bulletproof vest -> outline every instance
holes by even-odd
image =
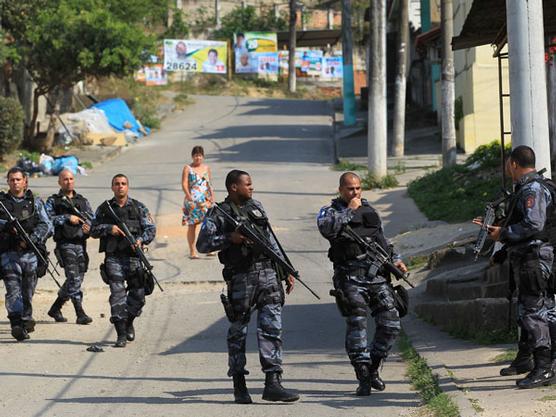
[[[141,215],[137,201],[130,198],[129,203],[122,207],[119,206],[113,198],[109,202],[114,211],[121,221],[125,223],[128,227],[130,232],[135,239],[140,236],[142,232],[141,221]],[[108,235],[100,238],[99,252],[106,252],[107,254],[133,256],[134,252],[126,238],[119,236]],[[98,223],[104,224],[117,225],[115,221],[106,207],[106,203],[103,203],[100,207]]]
[[[266,257],[254,248],[243,244],[232,244],[227,248],[220,251],[218,255],[220,262],[233,271],[239,271],[248,269],[252,263],[266,259]],[[269,238],[268,225],[268,220],[266,216],[251,199],[244,206],[239,207],[227,200],[219,205],[233,217],[240,221],[247,221],[254,225],[259,233],[268,238]],[[230,233],[234,231],[233,226],[226,222],[224,228],[224,233]]]
[[[71,209],[70,204],[72,204],[78,210],[83,213],[86,212],[87,206],[87,200],[81,195],[76,193],[75,196],[71,199],[71,203],[64,199],[62,194],[56,194],[52,196],[54,203],[54,211],[56,215],[75,215],[75,212]],[[74,225],[68,222],[64,222],[64,224],[59,226],[55,226],[54,239],[57,242],[76,242],[76,243],[85,241],[89,236],[83,233],[81,223]]]
[[[18,219],[25,231],[30,235],[39,222],[39,215],[35,209],[35,200],[31,191],[27,190],[24,197],[21,201],[15,201],[8,193],[0,192],[0,199],[9,212],[16,218]],[[20,240],[17,236],[7,231],[0,233],[0,251],[14,249]],[[8,216],[3,211],[0,214],[0,219],[8,221]]]
[[[354,231],[358,235],[366,239],[377,240],[379,234],[381,229],[381,224],[380,219],[377,213],[369,204],[366,200],[362,200],[362,206],[355,211],[352,219],[348,224]],[[334,263],[339,263],[355,259],[364,252],[359,245],[348,237],[339,236],[330,242],[331,246],[328,252],[329,259]],[[341,199],[337,199],[332,202],[332,207],[339,211],[345,209],[345,204]]]

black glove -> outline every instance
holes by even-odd
[[[502,264],[507,258],[507,249],[503,246],[499,251],[495,252],[491,258],[491,262],[494,264]]]

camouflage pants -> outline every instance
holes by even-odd
[[[284,298],[282,285],[278,280],[275,272],[268,264],[260,268],[254,267],[251,271],[234,275],[228,285],[228,295],[234,311],[235,320],[231,322],[227,338],[229,358],[229,366],[228,377],[237,374],[247,374],[245,349],[248,326],[252,309],[256,308],[258,312],[257,321],[257,336],[259,351],[259,357],[263,372],[282,372],[282,324],[281,315]]]
[[[36,271],[38,262],[35,254],[29,251],[23,252],[9,251],[1,254],[0,259],[3,279],[6,290],[5,303],[8,314],[8,318],[12,321],[21,319],[26,320],[32,320],[32,300],[37,283],[37,278]]]
[[[65,272],[66,279],[62,287],[58,292],[58,296],[65,300],[71,299],[82,303],[83,295],[81,287],[88,264],[88,258],[85,246],[80,244],[66,243],[62,243],[57,245],[56,249],[58,253]]]
[[[338,274],[334,278],[334,286],[343,292],[347,303],[345,307],[346,329],[345,348],[352,364],[361,363],[369,363],[372,358],[385,359],[390,351],[400,331],[401,327],[399,315],[394,303],[393,289],[389,283],[382,279],[368,283],[369,278]],[[372,344],[368,346],[367,322],[369,308],[375,322],[375,332]]]
[[[110,288],[110,294],[109,301],[111,308],[111,322],[122,321],[127,319],[129,315],[135,316],[139,316],[145,303],[145,294],[141,267],[139,259],[135,257],[121,256],[123,257],[106,256],[104,265]]]

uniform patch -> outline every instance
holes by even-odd
[[[150,212],[148,213],[147,214],[147,218],[150,223],[154,224],[154,220]]]
[[[531,195],[527,197],[525,206],[526,206],[527,210],[528,209],[532,208],[535,204],[535,196],[533,195]]]
[[[263,216],[262,212],[258,209],[254,209],[253,208],[252,213],[256,218],[262,218]]]

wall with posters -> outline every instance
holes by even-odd
[[[235,73],[258,73],[258,55],[262,53],[277,52],[277,34],[272,32],[247,32],[243,33],[238,33],[234,34]]]
[[[186,40],[164,39],[164,70],[168,72],[179,71],[202,73],[225,74],[227,71],[227,42],[204,40]]]

